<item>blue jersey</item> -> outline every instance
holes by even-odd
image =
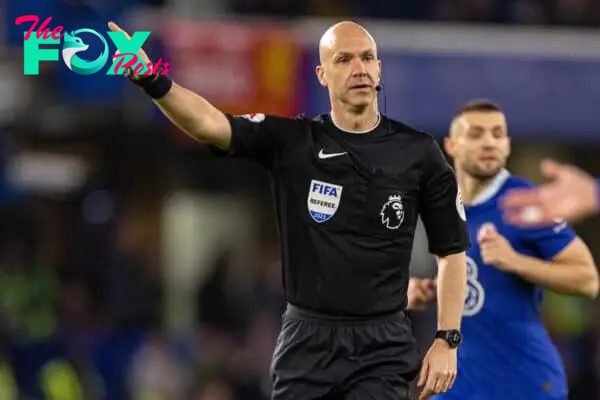
[[[546,330],[540,316],[540,305],[544,288],[524,280],[517,275],[504,272],[497,268],[483,263],[476,238],[482,225],[492,223],[500,234],[508,240],[516,252],[548,261],[552,259],[572,242],[576,235],[564,222],[542,228],[526,229],[507,224],[503,221],[498,203],[499,198],[509,189],[532,186],[526,181],[512,176],[504,170],[498,174],[489,188],[466,209],[467,219],[472,245],[467,252],[467,263],[468,289],[462,322],[463,341],[458,351],[458,374],[454,385],[448,393],[438,397],[447,400],[522,400],[567,399],[567,389],[566,376],[561,359]]]

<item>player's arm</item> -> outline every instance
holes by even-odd
[[[435,284],[432,279],[412,277],[409,280],[407,295],[407,304],[406,309],[410,311],[424,310],[435,297]]]
[[[526,280],[545,287],[555,292],[559,293],[584,296],[590,298],[594,298],[598,295],[599,287],[598,271],[588,246],[577,236],[566,248],[559,253],[549,262],[543,261],[539,259],[516,253],[514,261],[514,272]]]
[[[492,227],[488,227],[482,230],[478,239],[480,245],[482,258],[486,264],[495,266],[507,272],[516,274],[528,281],[545,287],[559,293],[584,296],[594,298],[598,295],[599,281],[597,268],[590,251],[586,244],[570,229],[564,221],[547,227],[534,229],[525,229],[520,232],[522,240],[536,252],[536,258],[516,252],[507,240]]]

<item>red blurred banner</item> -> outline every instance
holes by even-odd
[[[299,113],[298,109],[302,75],[302,49],[295,30],[289,28],[253,23],[227,22],[202,22],[174,19],[167,22],[164,34],[169,56],[169,61],[172,68],[170,73],[179,84],[200,94],[223,111],[234,114],[244,114],[254,112],[268,113],[285,116],[293,116]]]

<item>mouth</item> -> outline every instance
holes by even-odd
[[[372,85],[368,84],[364,83],[366,84],[358,84],[352,85],[350,86],[350,90],[360,90],[371,89],[372,87]]]
[[[484,156],[479,158],[479,160],[482,162],[497,162],[499,160],[498,157],[494,156]]]

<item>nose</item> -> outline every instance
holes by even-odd
[[[356,75],[361,76],[366,75],[367,71],[365,63],[359,58],[355,58],[353,61],[353,66],[352,70],[354,75]]]
[[[494,136],[491,132],[486,132],[486,135],[485,133],[484,138],[483,143],[485,147],[495,147],[496,143],[496,140]]]

